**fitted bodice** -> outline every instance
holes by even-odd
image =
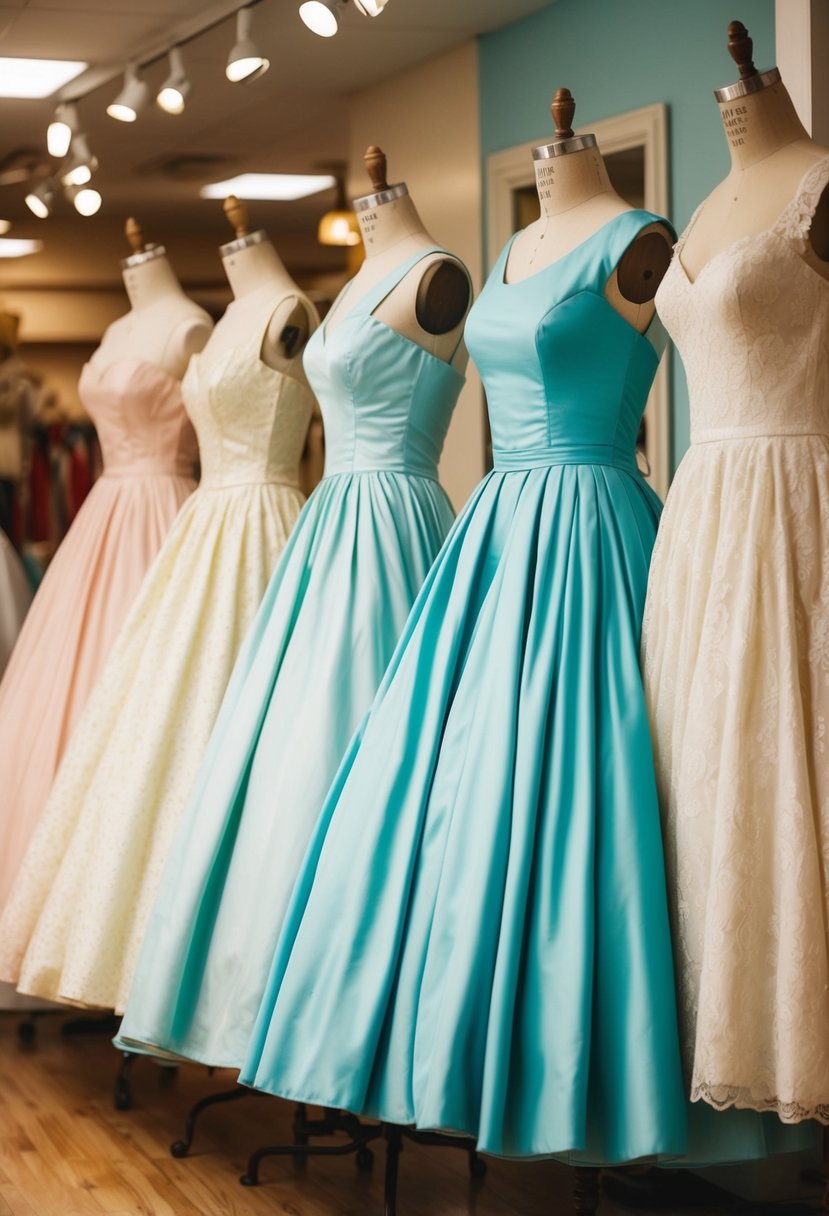
[[[467,344],[482,377],[486,391],[496,469],[525,468],[561,463],[608,463],[634,470],[637,432],[660,357],[652,343],[611,307],[603,292],[626,248],[643,228],[662,219],[640,209],[616,216],[574,249],[540,271],[511,285],[504,280],[512,240],[505,246],[465,327]]]
[[[306,345],[304,367],[319,401],[323,417],[326,445],[325,476],[341,473],[386,470],[436,478],[439,458],[464,377],[458,370],[377,319],[372,313],[420,260],[442,250],[425,248],[393,271],[354,305],[329,335],[324,322]]]
[[[777,222],[770,229],[740,238],[712,257],[691,282],[682,263],[682,250],[697,213],[676,245],[673,260],[657,294],[657,308],[682,357],[689,384],[692,442],[780,434],[829,434],[829,283],[803,260],[813,213],[829,178],[828,157],[811,168]]]
[[[139,358],[126,356],[99,368],[95,362],[85,363],[79,381],[79,396],[95,425],[100,442],[105,476],[138,476],[150,474],[174,474],[192,477],[197,453],[195,434],[184,408],[181,383],[164,369]]]
[[[200,489],[214,489],[253,483],[280,483],[298,485],[298,469],[312,412],[313,397],[309,386],[286,371],[272,369],[260,358],[262,342],[273,312],[270,308],[264,324],[241,346],[226,347],[213,354],[210,341],[201,353],[192,357],[183,384],[185,403],[198,435],[202,474]]]

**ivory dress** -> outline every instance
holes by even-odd
[[[638,651],[648,565],[661,505],[636,468],[636,435],[659,358],[653,344],[610,307],[604,289],[628,245],[658,216],[634,210],[618,216],[547,268],[511,285],[504,281],[510,245],[502,252],[467,322],[467,342],[487,388],[495,464],[457,520],[423,586],[364,728],[339,769],[309,846],[286,918],[241,1080],[271,1093],[425,1128],[468,1133],[482,1151],[514,1157],[561,1154],[602,1163],[685,1151],[686,1129],[659,813]]]
[[[104,472],[93,487],[46,571],[0,685],[0,908],[4,903],[44,804],[66,746],[103,663],[146,574],[182,504],[194,490],[195,436],[183,405],[180,382],[164,370],[139,358],[123,357],[104,367],[93,361],[84,366],[78,387],[81,400],[95,423],[103,450]]]
[[[151,1045],[211,1065],[242,1066],[287,902],[323,799],[354,731],[369,706],[416,595],[453,520],[452,508],[438,481],[437,464],[464,377],[460,371],[381,322],[373,312],[420,259],[441,251],[426,248],[397,268],[347,311],[330,335],[324,323],[305,350],[305,367],[320,401],[326,432],[326,473],[308,503],[274,575],[238,661],[188,809],[178,833],[149,926],[119,1042],[120,1046]]]
[[[772,1111],[788,1123],[813,1117],[829,1123],[829,538],[829,285],[803,258],[812,215],[829,178],[828,157],[812,167],[779,220],[766,231],[737,240],[712,258],[691,282],[682,264],[683,235],[657,297],[658,308],[683,357],[691,394],[692,442],[671,488],[654,555],[644,627],[644,665],[662,802],[683,1036],[692,1097],[722,1108],[732,1106]]]
[[[62,1001],[123,1009],[140,942],[175,826],[189,794],[238,650],[302,506],[297,470],[312,409],[312,393],[299,374],[298,357],[282,370],[273,370],[259,358],[271,308],[264,323],[243,346],[212,353],[209,345],[191,360],[184,383],[185,400],[199,437],[202,473],[201,484],[179,517],[150,572],[103,671],[67,753],[0,922],[0,977],[16,982],[20,991]]]

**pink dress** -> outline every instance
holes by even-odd
[[[0,685],[0,902],[2,906],[43,807],[68,740],[110,648],[140,586],[179,509],[195,487],[193,473],[197,450],[195,435],[184,409],[180,382],[164,370],[139,358],[125,357],[103,368],[87,362],[80,377],[79,393],[99,432],[105,473],[94,485],[51,563],[34,600]]]

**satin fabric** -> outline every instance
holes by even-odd
[[[296,361],[277,371],[261,361],[262,326],[243,345],[194,356],[183,383],[185,402],[198,433],[202,472],[199,488],[182,510],[152,568],[106,664],[69,747],[0,922],[0,973],[28,994],[119,1010],[125,1005],[141,941],[176,824],[186,804],[240,646],[304,501],[298,486],[298,467],[311,414],[312,396]],[[265,325],[270,323],[273,302],[266,302]]]
[[[485,380],[496,464],[460,516],[425,583],[369,716],[331,788],[297,884],[241,1079],[259,1089],[406,1124],[470,1134],[481,1151],[515,1157],[560,1154],[604,1163],[685,1150],[686,1114],[679,1057],[659,817],[638,657],[639,628],[660,503],[635,469],[636,430],[659,359],[652,345],[609,307],[603,290],[627,245],[656,216],[630,211],[546,269],[512,286],[504,281],[509,245],[501,255],[467,325],[467,342]]]
[[[263,993],[285,906],[322,802],[353,731],[370,704],[415,597],[453,519],[451,507],[437,480],[437,461],[464,377],[457,370],[378,321],[372,312],[417,262],[437,250],[426,249],[399,267],[348,312],[329,336],[323,327],[308,345],[304,365],[320,401],[326,432],[326,476],[310,498],[272,582],[238,661],[185,819],[178,833],[147,934],[118,1046],[148,1045],[214,1065],[241,1066]]]
[[[179,381],[160,368],[140,359],[128,357],[102,368],[90,362],[83,369],[78,391],[99,433],[105,470],[91,490],[45,574],[0,686],[0,907],[4,903],[44,804],[64,750],[110,649],[147,572],[182,504],[194,490],[195,436],[184,409]]]

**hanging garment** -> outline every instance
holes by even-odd
[[[307,347],[305,365],[322,407],[326,430],[326,475],[311,497],[274,576],[234,672],[188,811],[175,841],[143,947],[139,968],[121,1031],[123,1038],[217,1065],[241,1066],[263,992],[284,909],[323,799],[354,730],[368,708],[418,590],[453,520],[452,508],[437,479],[437,463],[464,375],[377,319],[372,313],[418,261],[439,250],[425,249],[392,272],[349,311],[329,335],[324,325]]]
[[[20,631],[32,598],[32,589],[23,564],[4,531],[0,531],[0,677],[5,669]]]
[[[184,809],[240,646],[304,501],[297,484],[298,466],[311,413],[312,395],[294,359],[287,370],[273,370],[260,359],[264,328],[242,347],[193,356],[183,385],[187,407],[198,434],[202,473],[200,485],[177,519],[114,646],[68,750],[0,923],[0,975],[28,994],[107,1008],[123,1008],[141,939],[175,825]]]
[[[773,1111],[787,1123],[813,1117],[829,1123],[829,764],[827,760],[829,707],[829,284],[803,259],[814,209],[829,180],[829,157],[812,168],[774,226],[734,242],[711,259],[692,283],[682,265],[683,235],[657,298],[659,310],[683,357],[691,389],[692,443],[673,482],[655,551],[644,629],[645,673],[663,812],[684,1044],[693,1097],[713,1104]]]
[[[4,901],[43,807],[65,747],[113,641],[176,514],[194,488],[195,436],[183,407],[180,382],[159,367],[132,356],[103,367],[87,362],[80,378],[79,392],[98,429],[107,468],[90,492],[43,579],[0,686],[0,907]]]
[[[648,565],[661,505],[636,468],[635,436],[659,359],[653,344],[609,306],[604,289],[629,243],[658,217],[635,210],[616,217],[571,252],[521,282],[505,283],[509,244],[498,260],[467,325],[468,344],[487,388],[495,467],[472,494],[425,582],[364,728],[341,766],[319,820],[289,909],[241,1080],[260,1089],[407,1124],[472,1135],[481,1151],[513,1156],[581,1153],[598,1163],[684,1151],[686,1134],[659,818],[638,651]]]

